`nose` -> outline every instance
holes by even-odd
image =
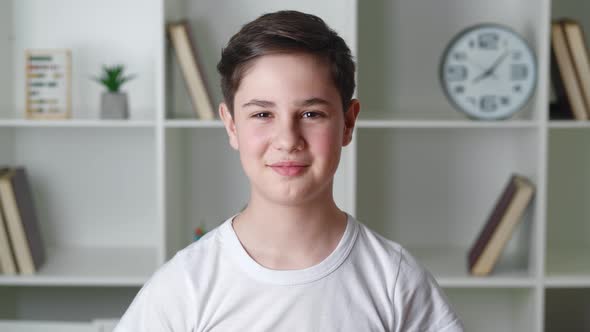
[[[295,120],[291,119],[284,119],[280,123],[276,128],[273,143],[274,147],[278,150],[286,152],[292,152],[302,150],[305,145],[305,141],[304,141],[299,123]]]

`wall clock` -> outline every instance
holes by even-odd
[[[452,105],[472,119],[491,120],[506,119],[524,107],[534,94],[537,78],[537,63],[533,51],[522,37],[510,28],[496,24],[480,24],[466,29],[457,34],[449,43],[442,56],[440,67],[440,78],[443,90]]]

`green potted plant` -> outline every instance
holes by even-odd
[[[127,96],[126,92],[121,92],[120,89],[122,85],[135,77],[135,75],[124,75],[125,66],[118,64],[110,66],[103,65],[102,72],[100,77],[94,77],[93,79],[104,86],[107,90],[101,94],[101,118],[106,119],[126,119],[129,117]]]

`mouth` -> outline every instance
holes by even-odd
[[[290,161],[286,161],[282,162],[279,162],[267,165],[274,171],[281,176],[289,176],[287,177],[297,176],[302,174],[306,171],[309,166],[310,165],[302,162]]]

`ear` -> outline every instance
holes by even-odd
[[[236,150],[239,148],[235,123],[233,118],[226,103],[222,102],[219,106],[218,112],[220,117],[224,124],[224,126],[228,135],[230,145]]]
[[[342,146],[347,146],[352,140],[353,136],[353,132],[360,109],[360,102],[356,99],[352,99],[349,106],[348,110],[344,114],[344,130]]]

